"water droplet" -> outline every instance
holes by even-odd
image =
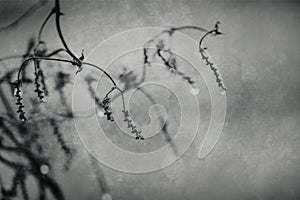
[[[195,96],[199,94],[200,92],[199,88],[195,87],[191,87],[190,89],[190,93]]]
[[[105,115],[104,116],[104,111],[101,109],[99,109],[98,111],[97,109],[97,113],[98,117],[104,117]]]
[[[40,172],[45,175],[49,173],[49,167],[47,165],[43,164],[40,166]]]
[[[112,196],[110,194],[106,193],[102,195],[102,200],[112,200]]]
[[[222,95],[226,95],[226,89],[225,88],[221,88],[220,93]]]

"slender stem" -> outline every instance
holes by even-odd
[[[61,48],[60,49],[54,50],[54,51],[50,53],[45,55],[45,57],[51,57],[63,51],[65,51],[65,49]]]
[[[107,97],[108,97],[110,93],[114,91],[114,90],[118,90],[120,95],[121,95],[122,99],[122,105],[124,112],[126,110],[125,101],[124,95],[124,91],[119,88],[120,87],[115,86],[113,87],[112,87],[110,91],[104,96]]]
[[[212,30],[204,34],[202,38],[200,39],[199,44],[199,49],[201,49],[201,46],[204,39],[210,34],[211,34],[217,30],[215,29],[213,30]]]
[[[173,27],[167,30],[165,30],[156,35],[151,39],[146,42],[144,46],[145,47],[147,47],[151,43],[162,35],[165,34],[169,34],[169,35],[175,32],[176,31],[184,30],[186,29],[190,29],[199,31],[203,32],[207,32],[208,30],[205,29],[197,26],[183,26],[179,27]]]
[[[86,62],[82,62],[83,65],[87,65],[95,68],[101,71],[110,79],[114,86],[117,86],[115,82],[111,76],[104,70],[98,66],[94,64]]]
[[[21,59],[27,56],[24,54],[22,55],[15,55],[7,56],[0,58],[0,62],[3,62],[7,60],[17,59]],[[52,56],[57,54],[63,51],[65,51],[65,49],[61,48],[56,50],[55,50],[52,52],[44,56],[45,57],[52,57]],[[31,56],[33,55],[28,55]]]
[[[42,57],[38,57],[32,56],[34,57],[30,57],[24,60],[18,72],[17,79],[19,82],[20,80],[20,76],[22,71],[25,66],[27,66],[27,63],[31,61],[32,60],[38,59],[39,60],[47,60],[60,62],[73,63],[71,60],[62,59],[54,58]]]
[[[42,41],[41,36],[42,38],[42,33],[44,29],[45,26],[53,14],[55,14],[55,11],[52,9],[51,11],[45,19],[43,23],[40,28],[38,35],[38,42]]]
[[[122,98],[123,110],[125,111],[126,110],[125,101],[124,95],[122,90],[120,88],[116,87],[116,88],[120,93]]]
[[[56,28],[60,39],[63,45],[66,50],[66,51],[76,62],[76,64],[80,66],[81,65],[81,61],[77,58],[77,55],[76,57],[69,48],[63,36],[60,23],[60,17],[62,14],[61,10],[60,9],[60,5],[59,0],[55,0],[55,6],[54,10],[56,14],[55,15]]]
[[[73,61],[70,60],[57,58],[41,57],[32,56],[24,60],[18,72],[17,79],[19,82],[20,80],[21,73],[24,67],[28,65],[26,64],[32,60],[46,60],[60,62],[70,63],[73,64]],[[99,70],[105,74],[111,81],[114,86],[117,86],[114,80],[113,79],[105,70],[94,64],[86,62],[82,62],[82,64],[90,66]]]
[[[187,29],[191,29],[200,31],[205,32],[209,31],[205,29],[197,26],[183,26],[181,27],[173,28],[173,30],[177,31]]]
[[[115,90],[116,88],[117,87],[112,87],[110,91],[106,93],[105,98],[109,96],[109,94]]]

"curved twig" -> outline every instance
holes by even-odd
[[[59,0],[55,0],[55,5],[54,9],[53,9],[55,13],[55,17],[56,27],[59,37],[63,45],[66,50],[66,51],[76,62],[72,64],[76,64],[78,67],[82,67],[81,66],[82,61],[76,56],[75,55],[69,48],[63,36],[60,24],[60,16],[63,15],[63,14],[60,9],[60,5]]]

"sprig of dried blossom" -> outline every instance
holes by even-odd
[[[219,24],[222,24],[219,22],[217,22],[213,30],[209,31],[200,39],[199,46],[199,51],[201,55],[202,60],[204,60],[206,65],[209,66],[215,77],[219,88],[220,88],[220,93],[223,95],[225,95],[227,90],[227,88],[225,85],[221,75],[216,65],[212,62],[207,54],[207,47],[202,47],[202,44],[205,38],[209,35],[213,35],[218,36],[216,35],[220,35],[224,34],[220,32],[219,29]]]
[[[36,90],[35,88],[34,92],[36,92],[38,97],[40,101],[40,102],[44,102],[44,94],[43,96],[44,92],[40,89],[41,86],[39,82],[40,81],[39,76],[40,78],[40,71],[37,66],[37,62],[39,61],[35,60],[34,62],[35,66],[35,70],[34,73],[35,77],[34,82]]]
[[[155,43],[156,49],[154,56],[157,54],[164,64],[171,72],[180,76],[187,81],[189,85],[193,88],[195,88],[195,81],[193,81],[191,77],[182,72],[178,71],[176,59],[174,55],[171,50],[170,43],[168,49],[166,44],[164,42],[162,38],[161,40],[162,35],[167,35],[169,38],[169,44],[173,34],[177,31],[188,29],[196,30],[201,32],[205,32],[205,33],[199,42],[199,50],[202,58],[210,68],[215,76],[221,94],[225,94],[227,90],[221,75],[215,64],[209,59],[206,52],[207,48],[203,48],[202,45],[203,40],[209,35],[222,35],[223,33],[219,31],[219,25],[222,23],[218,22],[214,25],[214,29],[209,31],[203,28],[194,26],[172,27],[159,33],[149,40],[144,44],[143,52],[144,58],[144,65],[151,66],[151,61],[149,61],[149,54],[148,49],[150,49],[151,45]],[[168,59],[161,53],[166,51],[169,55]]]
[[[131,133],[134,134],[135,134],[135,138],[138,140],[143,140],[145,139],[141,133],[143,132],[137,130],[136,125],[132,122],[134,121],[130,118],[129,111],[127,110],[122,110],[122,111],[124,115],[124,119],[123,121],[127,123],[127,127],[131,129]]]
[[[12,84],[14,88],[14,95],[16,98],[16,103],[15,103],[18,107],[17,113],[19,113],[19,118],[21,121],[25,121],[27,120],[27,116],[26,118],[24,108],[25,107],[23,103],[23,99],[21,94],[22,92],[20,88],[21,86],[21,82],[17,81],[10,84]]]

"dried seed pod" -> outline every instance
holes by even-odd
[[[114,119],[112,115],[111,107],[110,105],[111,101],[109,97],[105,97],[102,101],[102,105],[104,110],[104,115],[108,116],[107,117],[107,120],[114,121]]]

